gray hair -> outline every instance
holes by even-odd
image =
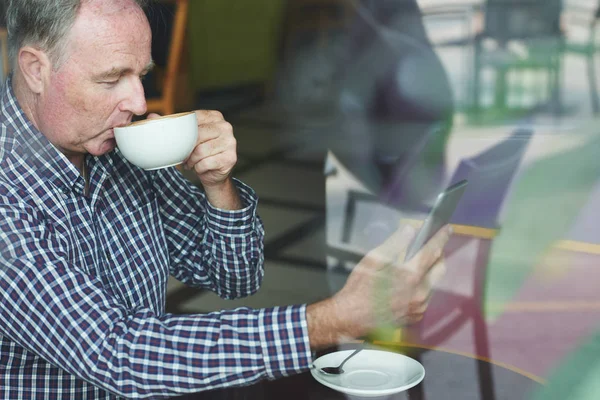
[[[90,0],[8,0],[8,7],[6,11],[6,25],[8,33],[8,42],[9,58],[12,65],[16,66],[17,55],[21,47],[29,45],[36,46],[47,53],[56,70],[60,65],[64,54],[65,38],[72,27],[82,3]],[[149,0],[134,0],[142,9],[146,6]]]

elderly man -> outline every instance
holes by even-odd
[[[197,173],[204,191],[191,186],[173,167],[148,173],[127,163],[116,149],[112,128],[129,123],[133,116],[147,112],[141,80],[152,66],[150,29],[139,0],[8,0],[7,20],[13,73],[2,89],[0,109],[0,398],[58,398],[163,397],[305,372],[311,363],[311,350],[338,343],[342,338],[363,336],[379,323],[402,323],[421,318],[429,292],[428,280],[450,232],[442,229],[408,265],[395,266],[399,253],[411,239],[411,229],[402,230],[360,263],[339,293],[319,303],[257,310],[244,308],[203,315],[171,315],[164,312],[167,277],[170,273],[186,284],[211,290],[228,299],[256,292],[263,276],[262,225],[255,213],[257,200],[252,190],[229,175],[237,159],[232,128],[217,112],[198,112],[198,145],[185,163]],[[394,292],[383,306],[390,312],[374,312],[371,300],[379,279],[395,279]]]

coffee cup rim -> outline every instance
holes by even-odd
[[[193,111],[189,111],[187,112],[183,112],[172,114],[161,116],[154,118],[150,119],[146,119],[133,122],[128,125],[124,126],[124,128],[139,126],[144,125],[148,123],[157,122],[168,119],[177,118],[196,113]]]

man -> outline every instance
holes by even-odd
[[[218,112],[198,112],[198,144],[184,165],[197,173],[204,191],[191,186],[173,167],[148,173],[127,163],[116,149],[112,129],[147,111],[140,78],[151,68],[150,30],[139,0],[9,0],[7,18],[13,73],[3,88],[0,109],[0,398],[57,398],[164,397],[230,385],[249,384],[263,378],[275,378],[309,369],[312,350],[337,343],[344,338],[363,336],[379,323],[402,323],[420,318],[428,301],[430,270],[439,258],[450,231],[443,229],[407,266],[394,266],[400,251],[411,238],[412,230],[404,229],[361,263],[338,294],[320,303],[258,310],[244,308],[205,315],[171,315],[164,312],[167,276],[171,274],[186,284],[215,291],[225,299],[249,295],[258,289],[263,274],[262,225],[256,214],[256,197],[251,189],[229,176],[236,161],[236,146],[231,127]],[[395,278],[394,295],[375,314],[371,301],[379,280]]]

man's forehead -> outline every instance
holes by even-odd
[[[151,34],[149,23],[142,9],[131,0],[88,0],[88,7],[82,5],[71,31],[71,39],[77,47],[89,48],[121,45],[137,42],[137,46],[144,45],[150,46]],[[98,9],[99,4],[116,4],[115,8],[108,7]],[[133,8],[128,12],[118,12],[130,7]]]
[[[123,75],[127,73],[144,74],[151,63],[151,33],[149,24],[143,11],[133,1],[125,0],[88,0],[80,9],[74,24],[69,34],[67,45],[64,50],[67,54],[67,62],[74,65],[78,70],[85,71],[92,78],[103,74],[108,76],[117,75]],[[117,3],[117,9],[126,3],[131,4],[137,8],[135,12],[106,13],[97,13],[96,6],[110,3]]]
[[[90,12],[97,15],[108,15],[116,13],[120,13],[126,11],[131,11],[135,9],[141,10],[141,7],[137,4],[135,0],[83,0],[81,4],[81,10]]]
[[[97,30],[96,34],[112,35],[124,32],[132,33],[132,28],[138,31],[138,34],[142,33],[142,25],[146,25],[149,30],[149,23],[145,14],[139,5],[133,0],[86,0],[82,4],[78,12],[73,28],[86,31]]]

